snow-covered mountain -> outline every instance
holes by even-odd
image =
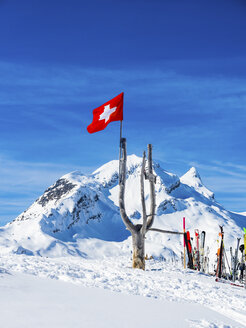
[[[111,161],[98,169],[90,175],[84,175],[79,172],[73,172],[62,177],[44,192],[29,208],[0,230],[0,243],[6,246],[6,251],[47,256],[77,255],[87,257],[98,257],[129,253],[131,248],[131,238],[120,217],[118,205],[118,161]],[[153,227],[167,230],[182,231],[182,218],[186,217],[187,230],[193,235],[195,228],[206,231],[206,241],[211,253],[215,254],[217,246],[216,240],[219,232],[219,224],[224,226],[226,247],[233,246],[236,241],[236,237],[242,237],[242,227],[246,225],[246,216],[229,212],[217,203],[212,192],[205,187],[197,170],[193,167],[184,175],[180,179],[177,175],[164,171],[158,163],[154,163],[154,171],[157,177],[155,186],[156,192],[156,217]],[[142,158],[132,155],[127,158],[126,209],[129,216],[134,222],[141,220],[140,185],[140,174]],[[147,235],[146,248],[148,255],[169,257],[174,254],[179,256],[183,247],[182,236],[163,234],[149,231]],[[148,181],[146,181],[146,195],[147,209],[149,204],[149,188]]]

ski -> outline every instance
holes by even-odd
[[[243,228],[244,232],[244,262],[245,266],[244,275],[244,284],[246,289],[246,228]]]
[[[235,282],[235,281],[237,277],[237,272],[238,258],[238,254],[240,239],[242,238],[237,238],[237,246],[235,250],[235,255],[233,259],[234,260],[233,262],[232,277],[233,282]]]
[[[195,229],[195,239],[196,243],[195,256],[195,270],[196,268],[199,272],[200,270],[200,261],[199,246],[199,230],[197,229]]]
[[[217,252],[217,264],[216,277],[221,278],[222,276],[222,271],[223,263],[222,265],[223,261],[222,263],[223,257],[223,243],[224,235],[223,228],[224,227],[220,226],[220,231],[221,229],[219,236],[221,238],[220,243],[220,247]]]
[[[246,228],[243,228],[244,232],[244,259],[246,263]]]
[[[205,273],[209,273],[209,255],[210,251],[208,246],[207,245],[206,255],[204,261],[204,267]]]
[[[239,248],[240,252],[242,253],[241,258],[241,260],[238,267],[239,269],[239,274],[240,272],[239,278],[239,282],[242,283],[243,283],[244,279],[245,264],[244,259],[244,244],[241,244]]]
[[[244,288],[244,286],[239,284],[234,283],[223,279],[221,278],[216,277],[215,281],[218,282],[226,284],[233,286],[240,287]]]
[[[231,278],[231,269],[228,259],[226,252],[226,250],[224,244],[223,245],[224,253],[224,257],[226,260],[229,272],[229,278]]]
[[[193,269],[193,264],[192,249],[190,237],[190,235],[189,231],[188,231],[184,233],[184,238],[187,252],[188,256],[188,267],[189,269]]]
[[[204,264],[205,260],[204,255],[205,239],[206,234],[205,231],[202,231],[200,239],[201,239],[200,242],[200,260],[201,272],[205,272],[205,262]]]
[[[233,278],[233,272],[234,262],[234,258],[233,254],[232,247],[230,247],[231,262],[230,279],[232,280]]]

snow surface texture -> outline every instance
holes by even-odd
[[[131,248],[129,234],[125,227],[119,214],[118,199],[118,175],[119,161],[111,161],[98,169],[92,174],[87,176],[77,172],[73,172],[62,177],[52,186],[47,189],[42,196],[35,201],[33,205],[21,214],[13,221],[0,229],[0,244],[6,246],[5,251],[19,254],[38,255],[53,257],[74,255],[89,258],[98,258],[125,254],[129,254]],[[157,177],[156,186],[156,216],[153,227],[167,230],[182,231],[182,219],[186,216],[186,227],[194,237],[194,229],[206,230],[206,244],[210,249],[210,263],[212,272],[218,242],[219,225],[223,225],[225,233],[225,247],[236,246],[236,237],[242,237],[242,227],[246,225],[245,216],[227,211],[215,200],[213,193],[204,186],[199,174],[195,168],[191,168],[185,175],[180,178],[176,175],[163,170],[158,163],[154,163],[154,172]],[[141,220],[140,181],[140,174],[142,159],[132,154],[127,160],[127,175],[125,200],[127,213],[135,223]],[[146,251],[149,256],[160,257],[170,259],[173,255],[179,258],[183,247],[182,236],[163,234],[149,231],[147,235],[146,244]],[[147,209],[149,205],[149,183],[145,180]]]
[[[151,260],[146,262],[146,271],[131,269],[129,257],[120,257],[101,260],[92,260],[75,257],[46,258],[38,256],[31,256],[11,254],[3,256],[0,252],[0,292],[1,326],[11,328],[28,327],[60,327],[72,328],[81,327],[87,327],[99,328],[104,327],[131,328],[140,326],[144,328],[151,327],[181,327],[238,328],[246,326],[246,293],[243,288],[217,283],[213,277],[190,270],[181,269],[181,263],[172,263]]]

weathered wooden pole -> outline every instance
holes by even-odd
[[[142,215],[143,223],[134,225],[128,217],[125,210],[125,202],[124,197],[125,193],[126,173],[126,164],[127,160],[126,145],[126,139],[122,137],[121,141],[119,181],[119,201],[120,213],[123,221],[127,228],[131,233],[132,237],[133,255],[133,268],[136,268],[145,270],[145,236],[147,232],[151,227],[154,221],[155,209],[155,190],[154,185],[155,181],[155,177],[153,173],[152,160],[152,145],[148,145],[148,173],[145,172],[146,160],[146,155],[144,151],[143,155],[142,166],[141,170],[140,179],[140,193],[142,208]],[[150,186],[150,215],[147,215],[145,200],[144,185],[144,177],[149,180]]]

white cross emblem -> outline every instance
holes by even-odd
[[[116,111],[117,107],[111,108],[110,109],[110,105],[106,105],[105,107],[104,105],[104,110],[102,114],[100,116],[99,120],[103,120],[104,118],[106,124],[107,120],[108,121],[112,113]]]

